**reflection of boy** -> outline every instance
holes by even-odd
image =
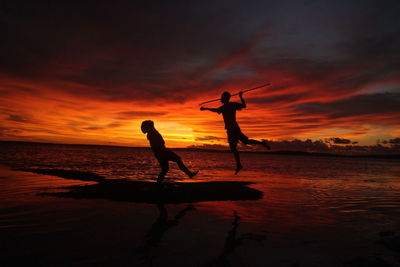
[[[242,132],[236,120],[236,111],[246,107],[245,101],[243,97],[243,92],[240,92],[239,95],[242,103],[230,102],[231,94],[228,92],[224,92],[221,96],[221,102],[224,104],[218,108],[207,108],[201,107],[200,110],[208,110],[220,114],[222,113],[227,133],[228,140],[230,148],[235,158],[237,167],[236,168],[235,175],[244,167],[241,165],[239,153],[237,149],[237,145],[239,140],[245,144],[259,144],[264,146],[269,150],[270,148],[266,140],[261,141],[250,139],[245,135]]]
[[[192,172],[186,167],[179,156],[170,150],[165,147],[165,142],[160,133],[156,130],[154,126],[154,122],[150,120],[142,121],[141,128],[142,132],[147,134],[147,139],[149,140],[151,148],[155,156],[159,162],[161,169],[161,171],[156,182],[161,183],[169,169],[169,161],[173,161],[177,163],[180,169],[184,172],[191,178],[196,175],[199,171]]]

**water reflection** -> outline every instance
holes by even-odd
[[[147,231],[145,244],[141,247],[137,248],[136,250],[140,255],[141,263],[149,266],[153,266],[154,261],[156,257],[158,249],[165,233],[174,227],[177,227],[180,222],[185,215],[190,211],[196,210],[192,204],[187,205],[186,207],[177,213],[173,219],[168,219],[168,212],[165,203],[158,203],[156,206],[158,210],[159,214],[156,220],[152,225],[150,229]]]
[[[247,233],[237,236],[237,232],[239,225],[240,217],[237,212],[238,211],[234,211],[233,214],[232,228],[228,232],[226,237],[224,246],[222,251],[215,259],[208,263],[202,266],[231,266],[231,263],[229,259],[230,255],[234,254],[236,248],[242,245],[245,240],[250,240],[255,241],[259,243],[265,239],[265,236],[263,235],[251,233]]]

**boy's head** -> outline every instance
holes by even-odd
[[[154,126],[154,122],[150,120],[146,120],[144,121],[143,121],[141,125],[141,129],[143,133],[148,133],[150,131],[155,129]]]
[[[227,92],[223,92],[221,96],[221,102],[225,104],[226,103],[228,103],[231,97],[231,94],[230,93],[226,91]]]

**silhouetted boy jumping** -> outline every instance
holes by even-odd
[[[236,110],[240,110],[247,107],[243,96],[243,92],[238,92],[242,103],[233,102],[229,102],[231,95],[229,92],[224,92],[221,96],[221,102],[224,104],[218,108],[209,108],[201,107],[200,110],[208,110],[220,114],[222,113],[227,133],[228,140],[230,148],[235,158],[237,167],[236,168],[235,175],[244,167],[241,165],[239,153],[237,149],[237,145],[239,140],[245,144],[259,144],[264,146],[269,150],[270,148],[266,140],[261,141],[250,139],[242,133],[240,128],[236,120]]]
[[[161,183],[169,169],[169,161],[173,161],[177,163],[180,169],[184,172],[191,178],[195,176],[199,171],[191,172],[184,164],[179,156],[170,150],[165,147],[165,142],[163,138],[160,133],[156,130],[154,126],[154,122],[150,120],[142,121],[141,128],[142,132],[146,134],[147,132],[147,139],[149,140],[151,148],[155,156],[159,162],[161,168],[161,172],[158,176],[157,183]]]

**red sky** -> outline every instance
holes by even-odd
[[[147,141],[140,131],[141,120],[152,119],[170,148],[206,144],[226,144],[222,118],[216,114],[199,110],[198,103],[218,97],[225,90],[233,92],[272,81],[272,86],[245,94],[248,108],[238,112],[238,120],[244,133],[253,138],[279,140],[294,139],[321,139],[334,137],[347,138],[363,144],[375,144],[377,139],[386,140],[400,137],[400,21],[399,17],[400,5],[397,1],[387,1],[384,6],[377,1],[334,3],[327,1],[281,1],[277,3],[216,1],[211,4],[183,2],[179,4],[135,4],[124,1],[116,1],[107,5],[96,2],[77,5],[69,2],[41,3],[5,1],[0,13],[0,20],[3,40],[0,45],[0,140],[18,140],[46,142],[148,146]]]

